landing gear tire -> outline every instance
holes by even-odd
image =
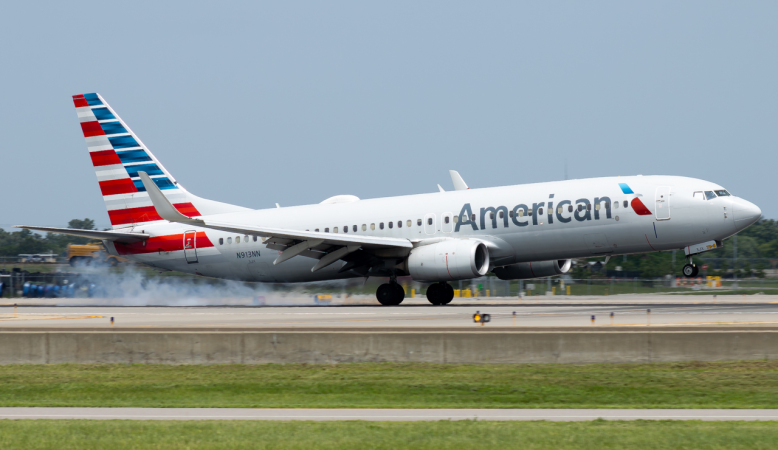
[[[685,277],[690,278],[695,277],[698,275],[699,271],[698,267],[695,265],[687,264],[683,267],[682,271]]]
[[[386,283],[379,286],[376,295],[378,302],[385,306],[395,306],[400,304],[404,299],[405,294],[403,289],[398,283]]]
[[[454,291],[452,287],[446,283],[435,283],[428,287],[426,295],[429,302],[434,305],[445,305],[451,302],[454,296]]]

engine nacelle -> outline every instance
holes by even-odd
[[[489,270],[490,259],[487,246],[482,242],[470,239],[458,239],[454,240],[448,240],[415,248],[411,252],[407,260],[409,273],[415,280],[436,281],[448,281],[474,278],[484,276]]]
[[[553,260],[551,261],[542,261],[536,262],[520,263],[502,267],[494,268],[493,272],[500,280],[508,280],[527,279],[551,276],[563,274],[568,272],[572,264],[572,260]]]

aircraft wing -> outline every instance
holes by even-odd
[[[382,248],[409,249],[413,248],[413,244],[407,239],[327,233],[263,227],[246,224],[238,224],[215,221],[199,218],[190,218],[180,213],[169,201],[145,172],[138,173],[158,214],[163,218],[171,222],[190,224],[195,226],[239,234],[262,236],[269,248],[283,251],[273,264],[279,264],[298,255],[319,259],[318,263],[312,268],[312,273],[325,267],[359,249],[378,249]]]
[[[110,231],[86,230],[80,229],[47,227],[25,226],[21,225],[14,228],[19,228],[63,234],[100,240],[104,240],[127,243],[143,241],[151,237],[147,234],[141,233],[122,232]]]

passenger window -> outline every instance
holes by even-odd
[[[623,202],[623,207],[626,208],[628,207],[628,202],[629,201],[625,200]]]
[[[559,206],[561,207],[558,207],[558,214],[562,214],[563,211],[563,207]]]
[[[362,226],[362,231],[366,231],[367,230],[367,226],[368,225],[364,224]]]
[[[407,227],[411,227],[412,225],[412,220],[407,220],[407,224],[406,222]]]
[[[315,232],[319,232],[319,228],[317,228],[316,227]]]
[[[345,233],[349,233],[348,232],[349,227],[348,226],[344,226],[343,228],[343,232]]]
[[[523,217],[524,215],[524,210],[520,209],[519,211],[518,209],[518,217]]]
[[[334,227],[333,229],[333,233],[338,233],[338,227]]]
[[[577,209],[580,213],[583,209],[583,206],[580,204],[577,205]]]
[[[244,243],[248,243],[249,242],[249,238],[246,234],[246,236],[244,236]]]
[[[239,237],[240,236],[236,237],[236,243],[240,243],[241,242],[241,238]]]
[[[531,216],[533,215],[533,211],[534,210],[530,209],[528,211],[528,216],[532,217]]]
[[[219,245],[223,245],[224,241],[224,239],[223,238],[219,238]]]
[[[573,211],[573,207],[574,206],[570,205],[568,207],[568,212],[572,213]]]
[[[595,210],[599,211],[601,208],[601,204],[599,203],[598,202],[595,206]]]
[[[391,230],[393,227],[393,222],[388,222],[388,226]]]
[[[328,227],[324,229],[325,234],[326,233],[329,233],[329,228]]]
[[[474,214],[471,215],[471,220],[472,222],[476,222],[476,215]]]
[[[401,220],[397,222],[398,229],[399,228],[403,227],[402,226],[402,222]]]
[[[375,230],[376,228],[375,223],[371,223],[370,228],[371,230]]]
[[[422,219],[417,219],[417,226],[422,226]]]
[[[494,218],[494,213],[492,212],[491,211],[490,216],[489,218],[493,220]]]
[[[591,204],[587,204],[586,207],[587,211],[591,211]]]
[[[606,210],[610,209],[610,202],[605,202],[605,208]]]
[[[232,243],[232,237],[228,237],[227,239],[227,243],[230,244]]]
[[[705,191],[705,195],[707,200],[711,200],[716,198],[716,196],[713,191]]]
[[[384,228],[384,223],[382,222],[379,225],[379,227],[382,231]]]
[[[444,223],[447,224],[450,222],[450,218],[447,216],[445,216],[444,219]]]
[[[453,216],[453,221],[454,223],[458,223],[459,217],[460,216]]]
[[[514,213],[512,209],[510,212],[509,210],[509,217],[512,218],[514,217]]]
[[[432,225],[433,224],[433,220],[431,217],[427,219],[427,221],[428,225]]]
[[[543,213],[543,209],[542,207],[538,209],[538,215],[542,215]]]
[[[256,242],[257,242],[258,237],[255,234],[253,237],[253,241]],[[316,231],[319,231],[317,228]]]
[[[619,205],[619,203],[617,200],[613,205],[614,209],[618,209]]]
[[[358,228],[357,225],[353,225],[353,232],[357,232]]]

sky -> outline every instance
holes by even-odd
[[[70,96],[98,91],[181,184],[198,196],[254,208],[311,204],[342,193],[371,198],[437,191],[437,184],[452,189],[448,169],[458,170],[471,188],[560,180],[568,178],[659,174],[695,177],[719,183],[736,195],[758,204],[767,218],[778,219],[778,206],[772,194],[778,157],[778,45],[778,2],[667,1],[645,2],[459,2],[455,1],[329,2],[101,2],[4,2],[0,8],[0,85],[3,89],[0,116],[0,229],[19,224],[63,227],[72,218],[93,218],[100,229],[110,226]]]

